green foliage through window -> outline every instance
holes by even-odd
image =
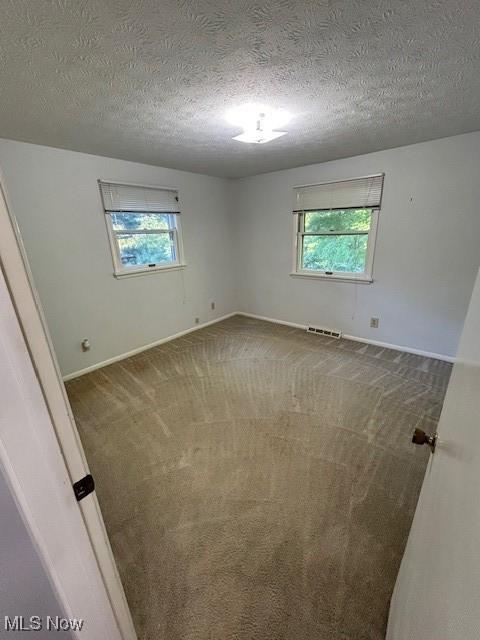
[[[302,238],[300,268],[306,270],[329,272],[362,273],[366,270],[368,235],[372,220],[372,209],[351,209],[349,210],[337,210],[306,212],[304,216]]]
[[[154,264],[155,265],[169,263],[175,260],[174,244],[172,234],[170,233],[161,233],[157,234],[116,234],[122,264],[126,266],[138,266]]]
[[[112,213],[111,216],[113,229],[116,231],[131,230],[150,230],[163,229],[168,230],[171,226],[172,214],[148,213],[133,213]]]
[[[173,214],[127,212],[110,214],[114,236],[117,244],[121,263],[125,267],[157,266],[173,263],[177,260],[176,252],[175,235],[176,222]]]
[[[344,231],[366,231],[370,230],[372,212],[371,209],[350,209],[348,210],[334,210],[307,212],[305,214],[305,232],[317,232],[321,233],[325,232]]]

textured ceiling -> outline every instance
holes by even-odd
[[[343,157],[480,129],[480,0],[210,0],[0,0],[0,137],[4,137],[221,176],[236,177]],[[265,145],[245,145],[230,139],[242,131],[224,122],[226,109],[252,100],[287,109],[295,116],[287,128],[290,134]]]

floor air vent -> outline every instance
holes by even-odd
[[[330,337],[337,339],[340,339],[342,336],[342,332],[337,330],[333,330],[324,328],[309,326],[307,328],[307,332],[318,334]]]

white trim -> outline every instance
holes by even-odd
[[[452,363],[456,361],[455,357],[405,346],[402,346],[370,339],[347,334],[343,334],[341,338],[345,339],[377,346],[394,350],[413,354],[431,358]],[[238,312],[232,315],[239,315],[278,324],[306,330],[309,325],[305,325],[263,316],[245,312]]]
[[[288,326],[294,328],[303,329],[307,329],[308,325],[305,325],[293,322],[282,320],[272,318],[250,313],[240,311],[235,315],[239,315],[268,322]]]
[[[455,363],[456,359],[455,357],[419,349],[410,347],[397,345],[380,341],[370,339],[347,334],[343,334],[343,338],[349,340],[370,344],[376,346],[404,352],[439,360],[451,363]]]
[[[297,185],[293,185],[293,189],[308,187],[319,186],[331,184],[345,182],[350,182],[354,180],[363,180],[369,178],[385,176],[384,171],[379,173],[373,174],[348,178],[346,178],[339,180],[331,180],[323,182],[317,183],[313,183]]]
[[[0,171],[0,257],[3,265],[5,276],[26,343],[52,420],[54,432],[58,440],[69,475],[69,483],[76,481],[88,473],[88,466],[64,386],[38,295],[34,286],[32,276],[16,220],[4,189],[2,176]],[[130,612],[116,566],[96,495],[92,493],[78,505],[103,579],[114,614],[121,630],[122,640],[135,640],[136,636]],[[68,580],[67,574],[60,576],[60,581]],[[77,535],[82,535],[79,526]],[[77,553],[81,553],[78,545]]]
[[[293,277],[307,278],[309,279],[337,281],[352,283],[369,284],[373,283],[373,278],[369,278],[364,276],[360,277],[345,276],[341,275],[337,272],[333,272],[331,276],[320,272],[318,273],[306,271],[302,271],[296,272],[291,272],[289,275]]]
[[[127,271],[115,272],[113,273],[114,277],[118,279],[122,279],[132,277],[145,275],[161,271],[176,271],[185,269],[187,265],[185,262],[181,264],[175,264],[163,266],[148,267],[139,269],[134,269]]]
[[[195,326],[177,333],[158,340],[100,362],[85,368],[66,375],[62,378],[65,382],[81,376],[114,363],[128,358],[155,347],[216,323],[220,322],[234,316],[239,315],[265,321],[268,322],[306,330],[309,325],[271,318],[241,311],[236,311]],[[347,334],[341,334],[344,339],[370,344],[381,347],[418,355],[453,363],[455,359],[454,357],[409,347],[396,345],[373,340]]]
[[[64,382],[81,376],[114,363],[125,359],[162,344],[171,341],[188,334],[216,323],[220,322],[236,315],[243,315],[238,312],[233,312],[200,324],[199,324],[177,333],[160,339],[151,343],[142,346],[95,364],[88,367],[66,375],[63,378]]]
[[[0,465],[4,471],[23,520],[51,583],[58,601],[66,616],[85,619],[85,628],[80,632],[72,632],[72,637],[78,640],[95,640],[101,637],[107,640],[120,640],[128,636],[122,636],[82,515],[81,505],[75,500],[69,476],[54,430],[49,412],[26,345],[12,299],[2,272],[0,270],[0,358],[2,365],[0,376],[0,400],[2,407],[2,417],[0,421]]]
[[[305,233],[304,229],[305,219],[304,212],[293,212],[293,218],[294,234],[291,276],[307,278],[311,278],[368,284],[373,283],[373,277],[374,257],[377,238],[380,207],[370,207],[371,211],[371,223],[368,232],[366,261],[365,262],[365,271],[358,274],[351,273],[333,272],[329,274],[326,272],[301,269],[303,238],[306,235],[330,235],[327,233]]]
[[[114,270],[113,274],[115,278],[120,278],[137,276],[160,271],[172,270],[176,270],[185,268],[183,239],[179,214],[175,213],[166,214],[172,217],[175,226],[167,230],[162,229],[150,231],[148,230],[144,233],[173,233],[173,240],[176,257],[175,261],[150,267],[147,265],[143,265],[137,268],[129,268],[124,266],[121,261],[120,251],[116,235],[124,233],[122,231],[114,230],[111,217],[111,212],[104,211],[104,216],[112,258]],[[134,233],[143,233],[134,231]]]
[[[147,188],[162,190],[167,191],[173,191],[177,192],[179,191],[178,187],[164,186],[149,184],[137,183],[120,181],[116,179],[110,179],[112,180],[102,178],[97,180],[98,183],[110,184],[114,185],[129,186]]]

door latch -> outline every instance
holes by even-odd
[[[434,454],[438,438],[437,432],[432,435],[426,433],[422,430],[417,428],[414,431],[412,439],[412,443],[419,445],[427,444],[430,448],[432,453]]]
[[[88,495],[93,492],[95,488],[95,484],[93,476],[89,474],[84,477],[73,484],[73,488],[76,499],[80,501]]]

